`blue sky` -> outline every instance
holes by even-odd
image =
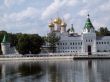
[[[107,27],[110,29],[110,0],[0,0],[0,30],[6,30],[7,32],[18,33],[20,32],[25,33],[36,33],[41,35],[45,35],[48,31],[49,32],[48,24],[52,17],[52,19],[53,19],[58,16],[64,19],[67,24],[67,28],[70,28],[70,25],[73,24],[76,32],[80,33],[82,30],[84,26],[87,14],[89,13],[90,15],[91,21],[92,21],[95,28],[97,29],[102,26]]]

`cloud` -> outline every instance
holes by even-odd
[[[99,6],[100,10],[105,11],[110,11],[110,0],[109,1],[104,4],[103,3],[100,7]]]
[[[67,13],[63,16],[64,20],[69,21],[71,18],[71,14],[69,13]]]
[[[59,12],[59,15],[62,19],[63,17],[65,21],[68,25],[72,23],[74,24],[74,28],[75,27],[77,32],[80,32],[81,29],[79,28],[83,28],[86,18],[86,17],[89,11],[89,13],[92,21],[93,18],[93,20],[94,26],[98,27],[101,26],[108,25],[109,28],[110,24],[109,25],[110,18],[110,0],[2,0],[1,3],[2,4],[0,7],[1,12],[0,15],[0,29],[1,29],[12,32],[24,32],[29,33],[34,32],[42,34],[46,32],[47,34],[48,27],[48,23],[46,23],[50,20],[47,18],[55,18]],[[24,2],[24,1],[25,1],[25,5]]]
[[[5,31],[9,31],[12,32],[10,31],[17,32],[23,32],[28,33],[26,32],[31,33],[32,31],[34,32],[36,31],[37,32],[38,32],[38,29],[39,28],[35,28],[40,26],[38,25],[42,22],[40,21],[39,20],[39,16],[40,18],[38,10],[36,8],[32,7],[29,7],[19,12],[13,12],[9,14],[7,14],[7,13],[2,16],[4,17],[1,17],[0,25],[0,29],[7,30]],[[37,29],[37,30],[37,31],[36,30],[34,31],[33,30],[34,29],[36,29]]]
[[[88,12],[88,10],[86,9],[82,9],[84,10],[80,10],[80,13],[79,11],[78,15],[83,16],[87,16]]]
[[[42,19],[44,19],[48,17],[57,12],[58,12],[58,11],[62,6],[64,3],[60,3],[62,2],[59,0],[54,0],[54,2],[48,6],[45,10],[42,15]]]
[[[66,0],[67,3],[65,3],[69,6],[75,6],[78,2],[79,4],[79,0],[67,0],[69,1]]]
[[[104,22],[99,20],[98,22],[98,20],[96,21],[97,20],[93,21],[93,26],[94,24],[95,29],[99,29],[101,27],[106,27],[107,26]]]
[[[78,3],[78,0],[54,0],[50,5],[46,7],[46,8],[42,14],[42,19],[45,19],[50,17],[54,14],[58,14],[56,13],[60,12],[61,9],[65,7],[69,7],[74,6]]]
[[[25,0],[4,0],[4,3],[6,7],[10,7],[12,5],[16,3],[17,4],[21,3]]]
[[[5,13],[4,18],[10,21],[20,21],[24,20],[28,18],[33,19],[31,18],[36,18],[38,14],[38,13],[37,9],[32,7],[28,7],[27,9],[20,12],[14,12],[10,14],[6,14]]]

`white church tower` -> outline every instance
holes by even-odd
[[[10,43],[8,42],[7,35],[5,34],[1,43],[1,48],[3,56],[4,55],[10,54]]]
[[[82,52],[87,52],[89,54],[96,52],[96,35],[94,27],[91,22],[90,17],[89,19],[89,14],[88,16],[83,30],[82,37]]]

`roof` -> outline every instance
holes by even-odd
[[[67,36],[62,36],[60,40],[61,41],[74,41],[72,40],[77,41],[81,41],[81,36],[79,35],[77,36],[71,36],[73,37]]]
[[[100,40],[110,40],[110,36],[97,36],[97,38],[95,39]]]
[[[85,24],[84,29],[86,28],[89,29],[94,28],[89,17],[89,14]]]
[[[7,35],[5,34],[3,38],[2,43],[8,43]]]
[[[71,24],[71,28],[68,30],[70,34],[73,33],[74,33],[74,29],[73,24]]]

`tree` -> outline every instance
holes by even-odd
[[[96,30],[96,35],[99,36],[110,36],[110,31],[106,28],[108,27],[100,27],[100,28],[97,32]]]
[[[50,43],[49,44],[49,50],[54,53],[56,50],[56,44],[60,39],[56,34],[55,32],[52,32],[48,34],[46,38],[46,42]]]
[[[29,47],[30,44],[29,37],[27,34],[23,34],[25,35],[21,35],[21,36],[18,40],[17,46],[16,47],[19,53],[24,55],[25,54],[29,54],[30,45]]]
[[[17,49],[19,53],[24,55],[25,54],[31,54],[29,53],[33,54],[37,54],[40,53],[41,49],[40,49],[44,42],[43,40],[39,35],[35,34],[21,34],[17,36],[18,38],[18,42],[16,46]]]
[[[36,34],[32,34],[31,36],[30,34],[30,44],[31,42],[30,47],[30,52],[33,54],[39,53],[41,50],[41,46],[43,45],[44,41],[40,36]]]

